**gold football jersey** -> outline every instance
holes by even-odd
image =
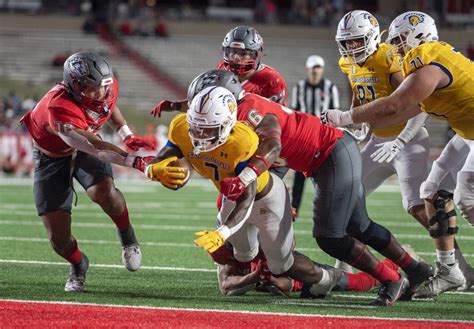
[[[444,42],[431,42],[421,45],[410,50],[403,59],[403,76],[407,76],[425,65],[435,65],[444,71],[449,78],[449,82],[447,86],[436,90],[426,99],[423,102],[425,112],[438,119],[447,121],[454,131],[463,138],[474,140],[474,63],[450,45]]]
[[[220,189],[219,181],[224,178],[237,176],[253,155],[257,149],[259,140],[255,132],[250,128],[241,122],[237,122],[225,143],[213,150],[208,152],[194,153],[191,139],[188,133],[188,124],[186,120],[186,113],[175,116],[170,125],[168,137],[170,142],[175,146],[179,148],[185,158],[198,173],[203,177],[211,179],[218,190]],[[269,172],[265,171],[258,177],[257,184],[257,191],[260,192],[267,184],[269,180]]]
[[[372,101],[378,98],[390,95],[394,90],[390,82],[390,77],[392,73],[401,72],[401,58],[395,51],[394,47],[385,43],[381,43],[378,48],[365,62],[362,66],[345,58],[341,57],[339,61],[339,65],[343,73],[347,75],[353,92],[360,102],[361,105]],[[385,128],[377,129],[373,129],[374,135],[380,137],[392,137],[396,136],[402,131],[406,124],[405,122]]]

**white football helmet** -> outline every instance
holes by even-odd
[[[375,17],[367,11],[360,10],[356,10],[348,13],[341,19],[338,25],[335,39],[338,45],[341,56],[346,59],[350,56],[354,62],[359,63],[363,62],[372,54],[377,50],[378,45],[380,42],[380,29],[379,24]],[[363,45],[355,49],[349,49],[345,46],[348,40],[363,39]]]
[[[227,88],[212,86],[214,87],[208,87],[199,92],[193,99],[187,114],[187,120],[189,127],[189,134],[196,154],[213,150],[225,143],[237,121],[237,103],[233,94]]]
[[[424,43],[438,40],[438,33],[434,19],[425,13],[416,11],[409,11],[400,15],[394,19],[390,26],[386,42],[395,45],[406,53],[411,49],[416,47]]]

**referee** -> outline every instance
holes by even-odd
[[[292,101],[291,106],[294,110],[304,112],[319,117],[325,111],[329,109],[339,109],[339,93],[336,85],[329,80],[323,78],[325,62],[323,58],[317,55],[310,55],[306,61],[306,66],[307,78],[301,80],[293,87],[292,94]],[[295,172],[292,194],[292,207],[298,212],[301,203],[305,180],[304,175],[299,172]]]

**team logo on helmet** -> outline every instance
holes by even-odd
[[[237,106],[230,96],[226,95],[225,95],[223,99],[223,103],[227,105],[229,109],[230,113],[234,113],[234,110],[235,112]]]
[[[349,20],[352,18],[351,13],[350,11],[344,18],[344,28],[347,28],[348,26]]]
[[[372,26],[376,27],[377,25],[378,27],[378,23],[377,20],[371,15],[367,14],[366,13],[365,18],[368,19]]]
[[[78,76],[85,76],[89,74],[89,67],[81,57],[75,57],[70,60],[68,64],[70,71],[74,74]]]
[[[410,24],[410,25],[415,26],[424,21],[424,16],[419,14],[415,14],[413,13],[409,15],[408,18],[407,18]]]

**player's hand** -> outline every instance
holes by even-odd
[[[272,275],[267,265],[267,264],[266,260],[264,260],[260,259],[257,264],[256,269],[255,267],[255,272],[260,276],[263,281],[270,281]]]
[[[225,240],[224,239],[217,231],[199,231],[201,232],[196,232],[195,235],[199,237],[198,238],[194,240],[195,245],[201,247],[205,250],[210,253],[214,252],[224,245]]]
[[[404,149],[405,145],[401,140],[397,138],[395,140],[383,143],[377,144],[375,146],[380,148],[370,155],[374,162],[382,163],[385,162],[389,163]]]
[[[141,148],[147,148],[151,150],[156,150],[156,143],[150,139],[138,136],[133,135],[129,135],[124,141],[125,145],[130,149],[134,151],[138,151]]]
[[[179,102],[175,102],[167,100],[161,100],[155,107],[151,112],[151,113],[155,118],[156,116],[161,117],[161,112],[167,112],[175,110],[179,110]]]
[[[176,189],[180,187],[184,184],[184,180],[186,176],[184,168],[179,167],[167,166],[172,162],[177,160],[177,157],[174,156],[163,160],[157,163],[146,166],[145,173],[150,180],[157,181],[161,182],[163,185],[172,189]]]
[[[137,155],[133,163],[133,168],[134,168],[141,171],[141,172],[145,172],[145,169],[148,163],[152,161],[155,157],[151,156],[142,157],[138,156]]]
[[[352,115],[351,111],[345,111],[337,110],[333,109],[335,110],[328,110],[322,113],[320,118],[322,123],[335,127],[345,127],[349,125],[353,124]]]
[[[233,201],[237,200],[245,191],[246,190],[246,186],[238,176],[234,177],[229,177],[225,178],[220,181],[220,192],[229,199]]]

